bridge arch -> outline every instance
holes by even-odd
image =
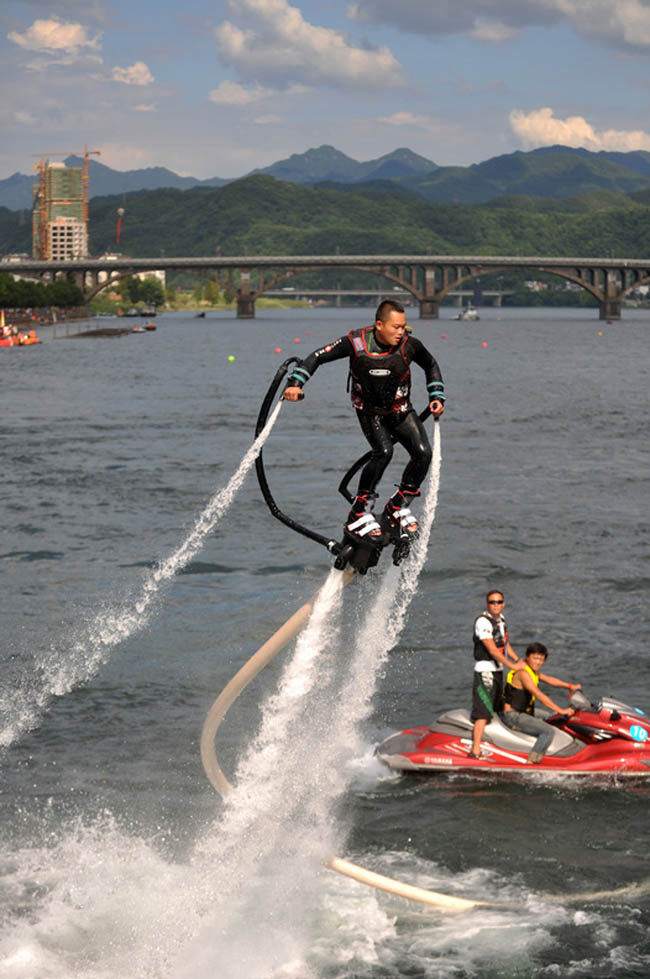
[[[328,271],[346,271],[350,270],[366,272],[388,280],[398,286],[404,291],[408,292],[417,300],[421,299],[420,291],[413,287],[413,283],[401,277],[388,269],[379,269],[366,266],[343,265],[339,266],[328,266]],[[277,288],[280,284],[306,272],[324,271],[321,266],[313,266],[287,269],[281,272],[275,272],[272,277],[258,282],[254,292],[251,289],[251,296],[258,298],[264,294]]]
[[[501,267],[495,266],[488,269],[479,269],[473,268],[465,272],[461,272],[457,278],[442,285],[437,294],[440,302],[450,292],[465,283],[486,274],[490,275],[500,272],[510,271],[518,266],[506,265]],[[536,271],[546,274],[550,274],[576,284],[600,301],[602,297],[599,288],[579,275],[564,269],[549,268],[540,266]],[[529,267],[521,265],[521,270]],[[636,287],[631,285],[630,289]]]

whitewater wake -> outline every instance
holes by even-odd
[[[106,660],[114,648],[145,627],[150,620],[160,591],[202,548],[206,538],[228,510],[271,432],[282,406],[279,401],[265,427],[244,456],[237,470],[225,487],[215,493],[199,516],[187,537],[172,554],[160,562],[144,581],[139,594],[134,600],[98,613],[65,648],[51,648],[43,652],[36,662],[37,678],[30,677],[29,684],[22,688],[4,692],[0,697],[0,715],[3,719],[0,735],[0,747],[8,747],[25,732],[36,726],[52,699],[88,682]]]
[[[206,979],[217,971],[221,979],[260,979],[267,976],[310,975],[309,958],[313,928],[322,912],[322,864],[341,846],[344,830],[337,811],[351,777],[349,763],[359,750],[358,728],[368,712],[379,669],[401,633],[424,564],[437,504],[441,458],[439,427],[435,426],[433,463],[426,488],[420,535],[409,560],[398,569],[391,567],[381,579],[358,581],[354,608],[366,610],[360,624],[352,625],[352,638],[347,641],[341,618],[343,574],[332,571],[317,598],[311,617],[282,676],[278,690],[264,705],[261,723],[237,769],[234,790],[227,795],[222,816],[196,850],[195,859],[201,867],[212,869],[213,885],[205,910],[206,925],[185,952],[174,974],[185,979]],[[251,920],[255,923],[251,942]]]

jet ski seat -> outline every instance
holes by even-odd
[[[490,722],[486,726],[483,739],[502,749],[523,752],[529,752],[536,740],[534,736],[514,731],[504,725],[498,715],[494,715]],[[472,737],[473,725],[467,710],[459,708],[448,711],[441,716],[430,728],[432,732],[449,734],[461,737]],[[579,751],[581,747],[572,736],[558,729],[554,729],[552,742],[546,754],[552,755],[573,753],[572,749]]]

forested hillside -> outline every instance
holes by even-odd
[[[213,255],[219,248],[222,255],[289,254],[361,254],[402,253],[643,257],[650,255],[650,225],[648,207],[650,192],[643,190],[629,195],[607,190],[559,200],[518,196],[503,197],[478,206],[427,202],[390,182],[354,185],[308,186],[280,181],[259,173],[219,188],[165,189],[94,199],[90,205],[90,234],[92,255],[116,250],[117,208],[125,207],[119,252],[136,257],[164,255]],[[0,207],[0,253],[31,251],[31,224],[28,212],[12,212]]]

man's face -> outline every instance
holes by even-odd
[[[497,617],[503,610],[505,603],[502,593],[494,592],[489,594],[487,601],[487,609],[493,616]]]
[[[531,653],[526,656],[526,662],[535,673],[539,673],[543,667],[546,657],[540,653]]]
[[[391,311],[389,319],[385,321],[377,320],[375,326],[376,335],[379,342],[386,345],[395,346],[400,343],[406,330],[406,314],[401,312]]]

